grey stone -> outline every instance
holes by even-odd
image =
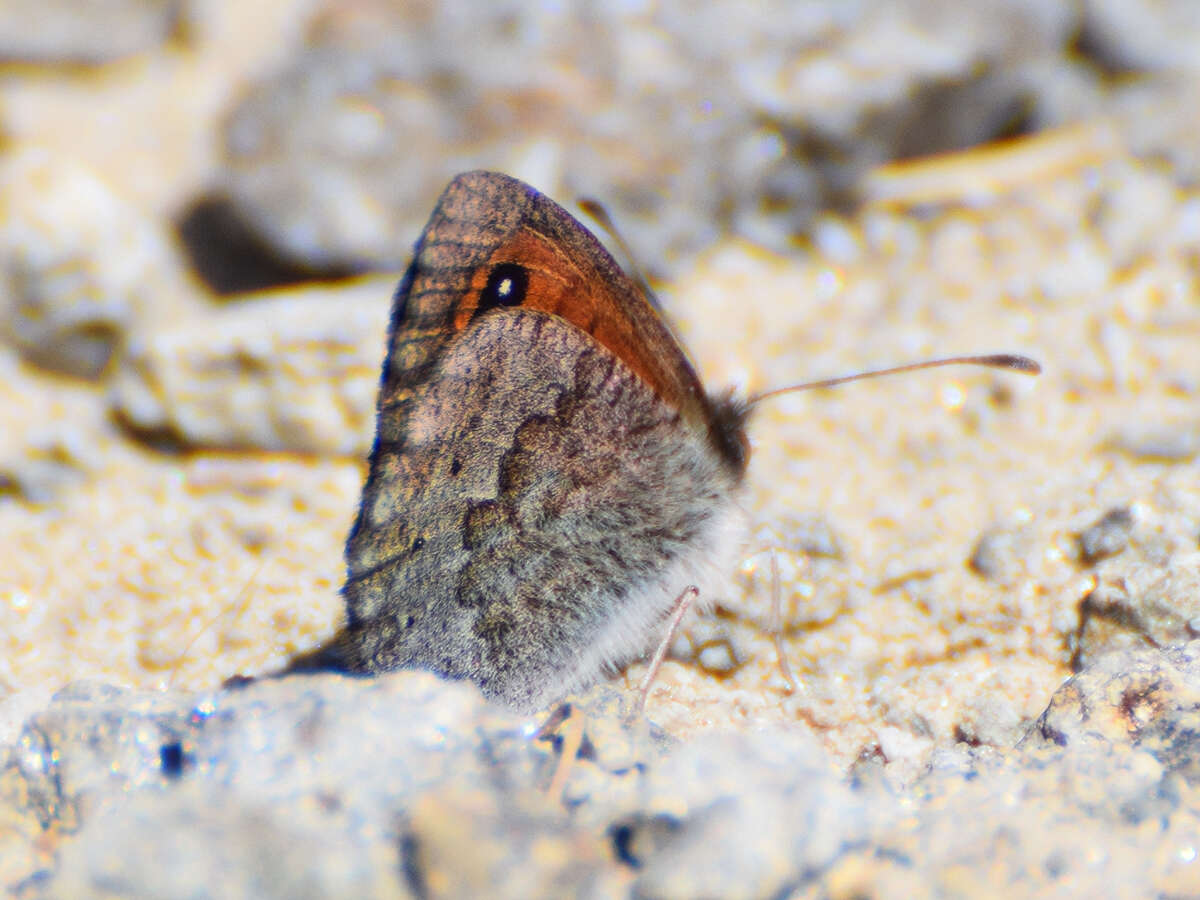
[[[441,682],[420,672],[370,681],[328,676],[265,680],[207,696],[131,694],[113,688],[86,686],[60,694],[50,708],[30,721],[21,738],[18,764],[47,821],[70,813],[81,821],[80,834],[65,851],[48,896],[81,896],[111,890],[111,896],[183,896],[220,874],[221,896],[313,896],[392,895],[403,876],[400,813],[423,792],[450,778],[461,790],[534,792],[546,757],[514,717],[489,709],[473,688]]]
[[[1200,826],[1200,806],[1193,795],[1200,757],[1196,747],[1200,643],[1169,651],[1150,650],[1112,654],[1065,684],[1015,751],[963,745],[935,752],[930,771],[898,798],[875,793],[875,803],[900,801],[906,815],[876,819],[863,846],[845,851],[822,877],[796,896],[1044,896],[1192,896],[1200,882],[1195,852]]]
[[[90,809],[144,786],[165,784],[161,749],[168,745],[185,745],[192,730],[186,708],[177,696],[147,692],[134,694],[105,684],[80,682],[57,693],[51,705],[26,722],[10,756],[10,766],[21,779],[45,827],[60,821],[76,821],[82,809]]]
[[[185,4],[177,0],[89,0],[83,4],[75,0],[6,0],[0,7],[0,60],[46,63],[101,63],[160,45],[175,29]]]
[[[1200,425],[1192,423],[1170,426],[1152,427],[1146,426],[1128,429],[1109,439],[1108,445],[1137,459],[1148,462],[1179,463],[1190,461],[1200,450]]]
[[[964,705],[960,718],[955,727],[956,735],[960,741],[976,746],[1011,747],[1020,739],[1031,723],[1027,718],[1023,717],[1013,702],[1005,696],[1004,685],[994,678]]]
[[[1192,0],[1133,0],[1087,0],[1082,5],[1084,16],[1083,24],[1090,52],[1107,67],[1115,70],[1148,71],[1200,67],[1195,47],[1200,46],[1200,12]]]
[[[123,804],[107,806],[90,820],[82,836],[64,847],[57,876],[49,884],[44,896],[52,898],[194,898],[199,897],[250,898],[409,897],[397,851],[390,866],[372,859],[372,849],[336,837],[354,829],[353,812],[340,807],[336,797],[314,799],[310,810],[287,806],[257,805],[233,790],[194,781],[165,792],[140,792]]]
[[[1157,846],[1187,847],[1196,834],[1197,814],[1194,804],[1184,803],[1149,755],[1125,747],[1114,753],[1050,751],[961,755],[957,765],[943,757],[938,768],[914,785],[903,807],[911,813],[885,822],[862,847],[849,850],[804,896],[891,896],[970,897],[1047,895],[1154,896],[1177,878],[1167,854],[1156,855]]]
[[[1110,653],[1067,681],[1057,692],[1023,742],[1023,746],[1097,747],[1106,752],[1122,746],[1132,746],[1152,755],[1166,771],[1179,774],[1191,784],[1200,783],[1200,657],[1200,641],[1193,641],[1166,650],[1146,649]]]
[[[1070,640],[1072,650],[1072,667],[1078,670],[1112,651],[1148,647],[1166,648],[1187,643],[1197,637],[1193,624],[1200,613],[1200,554],[1193,553],[1172,560],[1170,566],[1138,566],[1116,577],[1102,578],[1080,603],[1078,628]]]
[[[400,843],[402,865],[414,896],[523,898],[536,897],[617,897],[626,879],[614,864],[603,832],[590,832],[573,825],[565,809],[555,799],[534,791],[468,790],[451,787],[446,790],[424,794],[413,803],[404,815]]]
[[[1095,523],[1080,534],[1078,540],[1080,557],[1084,562],[1089,564],[1121,552],[1127,546],[1134,524],[1133,513],[1126,507],[1115,507],[1107,512]]]
[[[984,579],[1006,585],[1014,585],[1028,569],[1027,561],[1033,543],[1028,526],[1019,525],[1010,527],[998,526],[990,528],[980,536],[968,561],[968,567]]]
[[[718,618],[707,616],[698,618],[676,638],[672,645],[670,654],[672,658],[693,664],[703,671],[718,676],[731,674],[745,664],[747,655],[736,646],[729,624]]]
[[[821,749],[814,739],[797,732],[765,731],[751,734],[704,737],[688,743],[650,771],[640,813],[617,826],[624,829],[624,843],[641,871],[635,889],[637,896],[663,898],[709,896],[730,898],[779,896],[830,864],[847,846],[865,835],[867,818],[863,800],[831,771]]]
[[[1200,828],[1193,786],[1200,780],[1200,641],[1175,650],[1112,654],[1068,682],[1016,749],[960,744],[935,751],[928,773],[903,789],[873,777],[856,789],[831,766],[817,740],[803,732],[776,730],[700,737],[668,746],[643,721],[629,724],[627,696],[606,687],[559,709],[542,726],[489,707],[471,685],[444,683],[424,673],[398,673],[370,681],[322,674],[263,680],[205,695],[136,693],[98,684],[76,684],[31,718],[0,767],[0,872],[26,896],[62,897],[591,896],[685,897],[986,896],[1081,890],[1090,895],[1188,895],[1197,883],[1187,852]]]
[[[226,165],[222,186],[238,214],[284,255],[316,268],[401,265],[440,189],[459,171],[477,167],[500,168],[565,201],[582,194],[610,203],[645,265],[660,267],[730,231],[781,248],[822,207],[846,202],[863,171],[885,160],[977,144],[1011,130],[1060,81],[1030,63],[1055,59],[1072,34],[1079,15],[1069,4],[953,4],[916,0],[895,4],[823,2],[798,5],[779,0],[749,9],[734,3],[586,7],[571,3],[553,12],[532,7],[465,8],[440,3],[415,14],[405,5],[365,3],[326,16],[301,55],[251,88],[230,116],[224,137]]]
[[[183,265],[173,240],[162,227],[95,175],[71,161],[54,157],[39,149],[25,149],[0,161],[0,205],[5,209],[0,224],[0,334],[16,346],[25,358],[41,367],[87,379],[97,379],[119,353],[131,329],[152,321],[166,321],[199,305],[192,287],[182,275]]]
[[[49,384],[20,362],[18,355],[9,348],[0,346],[0,498],[16,499],[31,504],[47,503],[69,488],[80,483],[103,465],[104,454],[112,448],[115,431],[107,417],[95,387],[85,384]]]
[[[164,435],[184,446],[253,449],[365,456],[374,436],[375,400],[394,281],[389,278],[377,278],[347,285],[284,290],[229,303],[225,308],[142,332],[130,344],[113,384],[113,410],[136,431],[155,436]]]

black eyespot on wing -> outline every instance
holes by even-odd
[[[500,263],[492,268],[486,285],[481,293],[475,313],[477,315],[497,307],[518,305],[523,302],[527,294],[529,279],[527,270],[523,266],[513,263]]]
[[[418,536],[413,542],[411,546],[411,552],[415,553],[423,549],[425,545],[425,541],[423,537]]]

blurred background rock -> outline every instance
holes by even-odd
[[[305,277],[402,266],[441,186],[460,170],[488,166],[515,174],[556,198],[590,194],[609,203],[651,273],[670,276],[685,258],[722,235],[743,235],[782,250],[803,234],[818,209],[854,209],[863,172],[882,162],[970,147],[1108,113],[1119,116],[1147,153],[1161,156],[1185,179],[1197,173],[1196,142],[1178,139],[1197,117],[1178,114],[1195,102],[1200,16],[1193,3],[931,1],[729,3],[467,3],[275,0],[250,5],[213,1],[12,2],[0,9],[0,56],[9,62],[3,84],[4,129],[10,148],[39,144],[56,164],[82,166],[103,179],[117,203],[136,203],[184,246],[189,268],[220,293],[273,285]]]

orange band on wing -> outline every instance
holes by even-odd
[[[548,238],[531,228],[523,227],[493,253],[489,261],[473,274],[470,289],[454,313],[453,327],[457,331],[466,327],[478,308],[480,295],[486,287],[493,266],[505,263],[520,264],[528,274],[527,292],[521,306],[557,315],[589,334],[619,358],[660,396],[678,407],[686,406],[689,398],[679,396],[680,384],[666,373],[666,366],[671,363],[649,349],[639,335],[634,322],[624,313],[627,302],[615,295],[611,285],[580,268]]]

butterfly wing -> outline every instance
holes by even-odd
[[[373,672],[413,666],[475,681],[490,696],[529,709],[594,679],[603,668],[642,653],[677,594],[690,584],[720,581],[738,544],[731,534],[744,459],[713,445],[713,407],[684,354],[649,304],[586,229],[555,204],[516,180],[493,173],[469,173],[454,180],[440,199],[396,299],[379,400],[377,435],[359,515],[348,540],[346,597],[349,623],[337,646],[347,668]],[[722,433],[744,448],[740,419]]]

